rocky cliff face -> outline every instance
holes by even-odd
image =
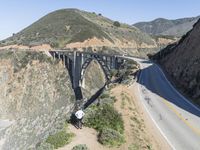
[[[96,93],[99,89],[103,87],[106,82],[106,79],[103,71],[101,67],[96,60],[93,60],[89,65],[86,70],[85,75],[85,88],[84,86],[83,91],[84,97],[85,97],[89,98]]]
[[[158,58],[159,55],[157,55],[158,60],[159,59],[160,59],[160,63],[163,65],[166,70],[172,77],[175,81],[177,85],[181,88],[183,92],[190,96],[194,101],[200,105],[200,41],[200,21],[198,21],[194,26],[194,27],[191,31],[187,33],[187,35],[183,37],[177,45],[170,46],[164,50],[162,52],[163,58],[162,59]]]
[[[42,139],[62,128],[64,122],[69,114],[74,103],[74,97],[68,73],[61,63],[53,60],[45,54],[36,52],[21,52],[1,51],[0,54],[0,120],[0,149],[7,150],[25,149],[34,148]]]

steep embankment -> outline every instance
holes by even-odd
[[[190,30],[192,29],[192,27],[197,21],[200,17],[200,16],[196,16],[198,17],[184,18],[174,20],[170,20],[162,18],[159,18],[149,22],[141,22],[134,24],[134,25],[142,31],[149,34],[154,35],[167,35],[179,37],[183,36],[186,33]]]
[[[197,102],[200,106],[200,42],[199,44],[200,38],[200,21],[198,21],[194,26],[194,27],[191,31],[187,33],[187,35],[182,38],[178,44],[170,46],[162,51],[162,52],[154,56],[154,60],[155,59],[159,60],[162,65],[175,81],[177,85],[182,91],[193,99],[196,104]]]
[[[19,48],[46,49],[56,49],[54,48],[65,49],[82,48],[86,51],[89,46],[89,50],[100,51],[104,51],[108,50],[122,53],[126,52],[132,54],[138,55],[141,53],[137,50],[144,49],[158,49],[158,45],[154,38],[145,33],[141,31],[137,28],[129,25],[113,21],[105,17],[100,14],[92,13],[87,12],[76,9],[63,9],[51,13],[43,17],[39,20],[23,30],[17,34],[13,34],[13,36],[0,42],[1,47],[8,46],[5,48],[10,48],[12,47]]]
[[[0,149],[6,150],[17,149],[26,149],[33,148],[44,138],[60,129],[65,121],[74,103],[74,97],[69,78],[68,73],[61,63],[53,60],[45,54],[36,52],[21,52],[1,51],[0,54],[0,115]]]

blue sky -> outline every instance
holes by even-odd
[[[200,15],[200,0],[1,0],[0,7],[0,17],[1,21],[0,24],[0,40],[8,37],[12,35],[12,33],[16,33],[31,24],[38,19],[52,11],[63,8],[76,8],[92,12],[101,13],[105,16],[114,20],[118,20],[118,21],[130,24],[141,21],[149,21],[154,19],[160,17],[171,19],[179,18],[184,17],[188,17]]]

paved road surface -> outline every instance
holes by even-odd
[[[193,105],[180,94],[176,91],[166,78],[165,76],[159,67],[149,61],[138,59],[134,59],[140,63],[142,69],[139,80],[139,92],[141,100],[145,107],[147,111],[162,134],[168,142],[171,145],[172,149],[183,150],[200,150],[200,109]]]

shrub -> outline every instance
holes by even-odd
[[[84,121],[86,126],[91,127],[97,130],[97,131],[101,131],[106,128],[110,128],[119,132],[122,134],[124,130],[124,127],[122,118],[120,114],[116,111],[112,105],[106,103],[99,106],[92,105],[94,106],[90,108],[86,114],[85,118],[84,116]]]
[[[57,42],[51,42],[50,45],[52,48],[59,48],[59,43]]]
[[[87,146],[84,144],[80,144],[75,146],[71,149],[74,150],[89,150]]]
[[[111,72],[111,77],[116,77],[116,76],[118,72],[118,70],[114,69],[112,69]]]
[[[116,20],[113,24],[114,26],[119,27],[121,26],[119,22],[117,21]]]
[[[105,99],[110,97],[108,93],[103,93],[100,97],[101,99]]]
[[[36,150],[54,150],[54,146],[49,143],[45,142],[43,142],[39,144],[40,145],[36,147]]]
[[[128,148],[128,150],[140,150],[140,146],[137,144],[131,144]]]
[[[62,131],[55,133],[57,134],[51,135],[47,138],[46,142],[54,146],[55,150],[56,149],[65,145],[71,142],[71,140],[74,135],[75,134],[69,133],[68,133],[63,129]]]
[[[122,135],[118,132],[112,129],[106,128],[107,129],[103,129],[100,133],[98,139],[101,144],[106,145],[112,147],[114,147],[119,146],[125,142],[123,135]]]

